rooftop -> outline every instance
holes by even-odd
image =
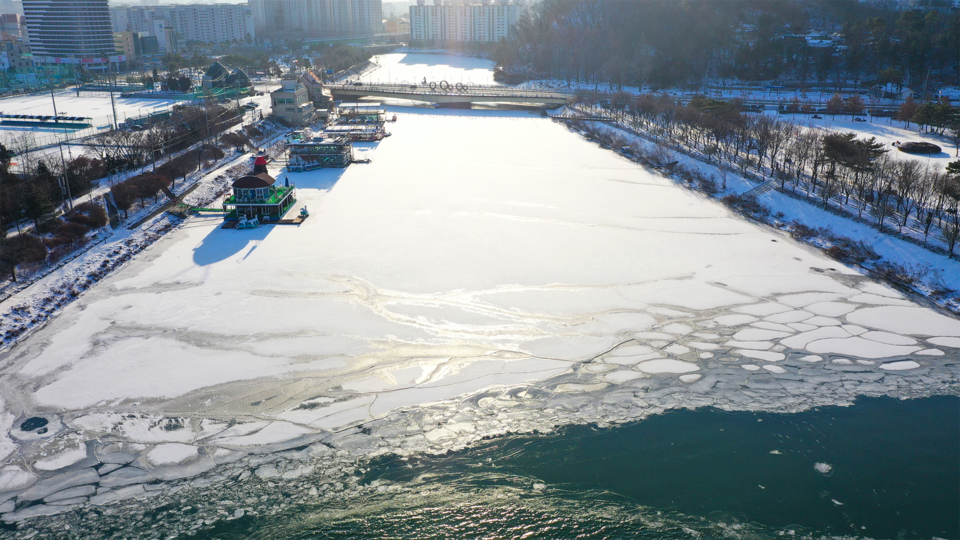
[[[252,189],[270,187],[275,183],[275,179],[266,173],[259,173],[257,174],[244,176],[236,180],[232,185],[233,188],[248,189]]]

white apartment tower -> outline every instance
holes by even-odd
[[[418,0],[416,5],[410,7],[410,19],[411,41],[452,42],[491,42],[509,37],[511,28],[517,21],[523,8],[518,2],[509,3],[505,2],[495,3],[490,0],[484,0],[479,3],[434,1],[434,5],[426,5],[425,0]]]
[[[79,64],[93,68],[106,69],[109,62],[122,61],[116,55],[108,5],[108,0],[23,0],[24,15],[29,39],[35,62],[51,64]]]
[[[379,34],[382,30],[382,0],[249,0],[257,30],[262,35],[281,37],[288,37],[292,34],[307,37],[357,36]]]
[[[255,33],[252,10],[249,6],[242,4],[191,4],[193,5],[147,6],[126,6],[110,8],[111,21],[115,32],[123,32],[127,31],[151,33],[156,26],[154,21],[164,21],[167,28],[171,28],[180,42],[189,42],[218,43],[235,41],[244,41],[255,37]]]

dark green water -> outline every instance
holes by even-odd
[[[377,461],[364,475],[363,483],[379,482],[383,492],[335,508],[301,505],[294,514],[240,519],[202,536],[213,538],[281,538],[304,539],[345,538],[431,539],[570,538],[771,538],[775,537],[960,538],[960,398],[945,396],[903,401],[886,398],[859,399],[853,407],[826,407],[798,414],[732,413],[715,410],[675,411],[630,425],[604,429],[577,425],[549,435],[502,438],[459,453],[408,460],[389,458]],[[826,475],[814,468],[819,461],[833,467]]]

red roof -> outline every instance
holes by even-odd
[[[275,183],[275,179],[264,172],[259,174],[244,176],[235,181],[232,185],[233,188],[250,189],[270,187]]]

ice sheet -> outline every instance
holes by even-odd
[[[4,353],[2,433],[35,411],[62,419],[68,431],[87,441],[111,440],[111,448],[97,446],[97,458],[111,464],[156,461],[183,469],[211,459],[238,459],[262,446],[302,445],[301,438],[328,437],[309,452],[396,451],[442,450],[481,436],[573,422],[625,421],[675,406],[751,407],[790,410],[845,401],[860,392],[876,394],[949,384],[952,364],[960,323],[915,305],[815,252],[729,213],[722,204],[675,186],[672,181],[586,141],[562,125],[523,111],[398,109],[391,137],[370,147],[371,164],[283,175],[297,185],[298,205],[308,205],[312,216],[301,225],[225,231],[212,218],[190,219],[90,291],[16,348]],[[909,352],[929,349],[942,346],[944,356],[922,356],[933,382],[902,384],[894,366]],[[36,457],[45,441],[0,439],[4,457],[23,447]],[[879,362],[835,364],[805,356],[804,349]],[[931,336],[930,342],[913,344],[913,336]]]
[[[846,315],[846,319],[852,323],[884,330],[895,333],[926,336],[960,337],[960,320],[941,315],[931,310],[912,306],[886,306],[882,307],[874,307],[862,308]]]

